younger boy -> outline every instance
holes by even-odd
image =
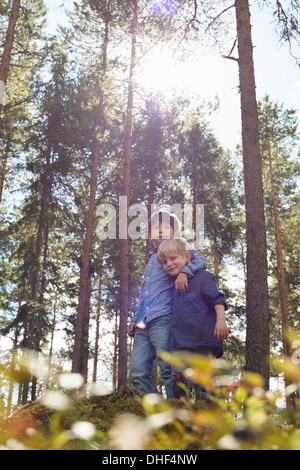
[[[228,337],[228,331],[225,318],[225,311],[228,307],[223,294],[217,287],[214,276],[206,270],[199,270],[188,281],[189,286],[188,292],[185,296],[181,296],[175,291],[173,291],[173,312],[170,325],[170,351],[181,350],[185,350],[204,355],[212,355],[218,358],[223,355],[223,345],[222,340]],[[166,273],[171,277],[175,277],[184,267],[190,261],[190,253],[186,250],[186,246],[183,240],[178,239],[174,240],[165,240],[158,248],[157,260],[163,267]],[[174,393],[177,398],[182,390],[175,381],[178,381],[188,384],[183,374],[178,373],[173,376],[173,389]]]
[[[200,269],[206,269],[207,263],[204,257],[198,252],[192,250],[190,259],[174,277],[169,276],[156,259],[158,247],[165,239],[179,235],[180,229],[180,224],[176,216],[161,211],[153,214],[149,222],[149,228],[155,249],[149,256],[149,261],[145,270],[140,300],[137,310],[128,327],[129,336],[134,336],[134,341],[130,364],[130,376],[134,387],[143,393],[153,393],[151,376],[153,364],[158,349],[168,351],[169,347],[170,321],[172,317],[172,293],[174,286],[179,296],[184,296],[188,282],[188,277],[192,277]],[[172,377],[171,366],[158,358],[158,364],[161,370],[161,375],[164,381],[166,392],[168,398],[174,397],[171,387]]]

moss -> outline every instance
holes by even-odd
[[[105,433],[109,431],[119,415],[123,413],[129,413],[143,417],[145,416],[145,411],[142,405],[142,395],[130,388],[122,388],[121,390],[106,396],[85,398],[75,401],[72,407],[63,414],[61,424],[64,429],[69,429],[72,424],[77,421],[87,421],[95,425],[97,430]]]
[[[0,425],[0,442],[3,443],[9,438],[22,439],[26,434],[26,430],[29,428],[35,429],[41,433],[44,433],[48,431],[51,421],[51,411],[46,409],[38,403],[34,402],[16,408],[8,417],[1,420]]]

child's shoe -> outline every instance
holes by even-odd
[[[173,377],[172,382],[171,388],[172,388],[175,398],[180,399],[178,398],[185,397],[186,397],[186,393],[187,381],[183,374],[181,372],[177,372]],[[182,384],[183,386],[180,385]]]

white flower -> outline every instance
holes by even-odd
[[[84,440],[89,440],[94,436],[96,429],[94,425],[92,423],[84,421],[80,421],[82,422],[76,422],[72,425],[71,430],[71,432],[75,438],[86,439]]]

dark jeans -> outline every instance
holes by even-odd
[[[176,373],[177,371],[182,372],[187,381],[187,387],[189,394],[191,394],[193,386],[194,385],[196,396],[197,399],[202,400],[208,402],[210,401],[207,395],[207,391],[206,390],[202,385],[198,384],[196,384],[189,379],[184,373],[184,371],[180,371],[177,367],[172,366],[172,378]],[[196,348],[198,349],[184,350],[184,351],[205,356],[209,356],[213,353],[205,348]]]

